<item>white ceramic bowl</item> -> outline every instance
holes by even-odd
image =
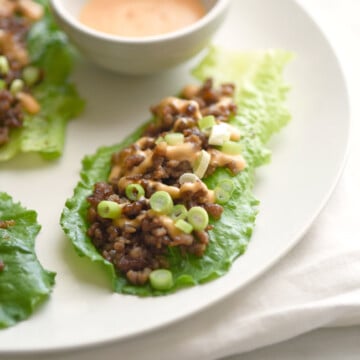
[[[224,19],[230,0],[201,0],[207,12],[202,18],[193,24],[177,31],[166,34],[141,38],[123,37],[104,33],[85,26],[78,19],[79,13],[86,0],[51,0],[51,6],[56,19],[59,24],[73,42],[86,57],[95,63],[105,68],[115,71],[128,74],[147,74],[160,71],[180,63],[192,57],[208,45],[213,35]]]

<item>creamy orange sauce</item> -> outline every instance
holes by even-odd
[[[130,226],[135,228],[138,229],[141,225],[141,223],[145,216],[145,214],[142,214],[140,215],[134,219],[129,219],[125,217],[121,217],[113,220],[113,223],[114,225],[122,228],[126,226]]]
[[[89,0],[85,5],[80,13],[79,20],[84,24],[96,30],[115,35],[130,37],[143,37],[163,34],[175,31],[192,24],[198,20],[205,14],[205,10],[200,0]]]
[[[232,155],[226,154],[218,150],[214,149],[209,149],[208,153],[212,156],[210,162],[212,166],[219,167],[225,167],[229,164],[233,162],[235,166],[238,171],[242,171],[246,166],[246,164],[245,160],[242,155]]]
[[[180,196],[180,189],[174,186],[167,185],[160,182],[156,181],[149,180],[150,185],[157,191],[164,191],[169,193],[173,200],[174,199],[178,199]]]
[[[170,217],[166,216],[160,216],[159,219],[164,227],[167,229],[169,235],[176,243],[176,245],[171,243],[170,242],[169,246],[174,246],[182,244],[183,245],[190,245],[194,242],[194,238],[191,234],[186,235],[180,230],[176,227],[174,222]]]
[[[180,144],[171,146],[168,145],[166,148],[166,158],[172,160],[183,161],[188,160],[193,165],[198,155],[199,150],[200,151],[199,147],[192,143],[182,143],[184,144]]]
[[[176,236],[180,236],[182,233],[182,231],[175,227],[174,221],[169,217],[164,215],[163,215],[159,217],[159,218],[162,224],[167,230],[171,238],[175,238]]]
[[[133,176],[139,174],[143,174],[153,165],[152,156],[153,153],[152,150],[148,149],[144,151],[138,151],[137,154],[145,157],[145,158],[138,166],[134,166],[130,172],[129,170],[128,176]]]
[[[192,100],[185,100],[180,98],[174,97],[165,97],[160,103],[157,107],[156,113],[160,118],[162,115],[162,111],[166,106],[170,106],[175,109],[180,113],[186,113],[186,108],[190,106],[191,106],[195,109],[195,113],[192,115],[194,119],[199,120],[202,116],[200,110],[199,105],[196,101]]]
[[[208,189],[205,183],[200,180],[199,180],[193,183],[188,182],[183,184],[180,189],[180,196],[185,193],[197,193],[197,192],[202,190],[204,192],[204,196],[200,199],[204,202],[213,203],[217,202],[216,201],[215,191]]]

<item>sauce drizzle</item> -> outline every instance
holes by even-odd
[[[143,37],[163,34],[175,31],[192,24],[198,20],[205,14],[205,10],[200,0],[89,0],[82,9],[79,18],[82,23],[96,30],[110,34],[128,37]]]

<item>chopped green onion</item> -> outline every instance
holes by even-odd
[[[185,173],[181,175],[179,179],[179,184],[181,185],[188,182],[191,183],[193,183],[200,179],[199,178],[199,177],[192,173]]]
[[[220,204],[224,204],[228,202],[229,201],[231,197],[231,193],[227,191],[220,187],[216,187],[214,191],[216,199],[216,202]]]
[[[233,181],[229,179],[225,179],[221,181],[220,181],[217,186],[218,187],[229,193],[230,193],[231,196],[234,190],[235,186]]]
[[[225,179],[220,181],[214,191],[216,200],[217,203],[221,204],[225,204],[229,201],[234,190],[235,186],[233,181],[229,179]]]
[[[242,148],[241,143],[232,141],[228,141],[224,142],[221,148],[221,151],[228,154],[233,155],[237,155],[241,154],[242,150]]]
[[[37,67],[33,66],[28,66],[24,68],[22,73],[22,77],[25,82],[27,86],[31,86],[35,84],[40,78],[40,71]]]
[[[144,196],[145,195],[145,191],[143,187],[141,185],[137,184],[128,184],[125,189],[125,193],[128,199],[134,201],[138,200]]]
[[[3,75],[7,75],[10,69],[10,66],[8,60],[4,55],[0,56],[0,74]]]
[[[10,86],[10,90],[13,95],[15,95],[21,91],[23,90],[24,86],[24,81],[20,79],[14,79],[11,84]]]
[[[198,124],[201,131],[206,132],[210,130],[214,125],[216,125],[215,117],[212,115],[208,115],[210,116],[206,116],[200,119],[199,118]]]
[[[0,90],[2,90],[6,88],[6,81],[2,79],[0,79]]]
[[[221,123],[212,127],[208,142],[209,142],[210,145],[223,145],[223,143],[230,140],[231,132],[227,125],[223,123]]]
[[[168,290],[173,287],[174,283],[173,280],[173,276],[171,271],[164,269],[158,269],[152,271],[149,276],[150,283],[153,288],[157,290]]]
[[[160,136],[156,139],[155,144],[158,144],[162,142],[166,142],[165,141],[164,137]]]
[[[173,201],[170,195],[170,194],[165,191],[156,191],[150,198],[150,205],[151,209],[158,213],[165,214],[166,214],[170,213],[173,207]]]
[[[102,201],[100,201],[97,207],[97,213],[103,218],[114,219],[118,218],[121,214],[122,210],[122,206],[116,202],[105,200]]]
[[[210,154],[206,151],[202,149],[198,157],[195,162],[194,167],[194,171],[195,175],[199,177],[201,179],[205,174],[209,165],[211,158]]]
[[[183,232],[187,234],[190,234],[193,230],[193,226],[189,223],[186,221],[182,219],[180,219],[175,222],[175,227],[182,231]]]
[[[203,208],[199,206],[193,206],[188,212],[187,221],[192,225],[195,230],[203,230],[207,227],[209,220],[208,214],[206,210]]]
[[[178,145],[184,143],[184,135],[181,133],[167,133],[164,138],[168,145]]]
[[[176,221],[182,219],[182,220],[186,219],[187,215],[187,210],[185,206],[181,204],[177,204],[179,205],[175,205],[171,211],[170,216],[174,221]]]

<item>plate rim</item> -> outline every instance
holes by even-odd
[[[173,325],[181,321],[185,321],[195,314],[206,311],[212,307],[243,289],[261,277],[267,271],[284,258],[302,239],[307,231],[312,225],[330,199],[341,177],[346,166],[350,151],[351,143],[351,131],[353,124],[352,109],[350,98],[348,82],[343,69],[342,63],[335,47],[323,28],[319,24],[316,19],[306,7],[301,4],[300,0],[291,0],[294,6],[296,6],[298,11],[302,12],[308,19],[321,36],[322,40],[329,47],[337,68],[338,74],[343,84],[344,90],[343,99],[345,103],[347,131],[341,160],[337,165],[336,174],[332,179],[331,184],[328,188],[321,201],[301,228],[297,229],[295,233],[277,255],[278,256],[272,258],[253,275],[241,283],[227,290],[225,294],[209,301],[200,308],[193,309],[185,314],[176,315],[154,326],[130,333],[125,335],[117,336],[107,339],[102,339],[95,342],[91,341],[83,341],[76,344],[71,344],[63,346],[53,346],[45,348],[3,349],[0,348],[0,355],[31,355],[58,354],[69,351],[91,349],[101,347],[105,345],[118,343],[119,345],[129,340],[148,335],[153,332],[156,332]],[[1,339],[1,332],[8,329],[3,329],[0,333]]]

